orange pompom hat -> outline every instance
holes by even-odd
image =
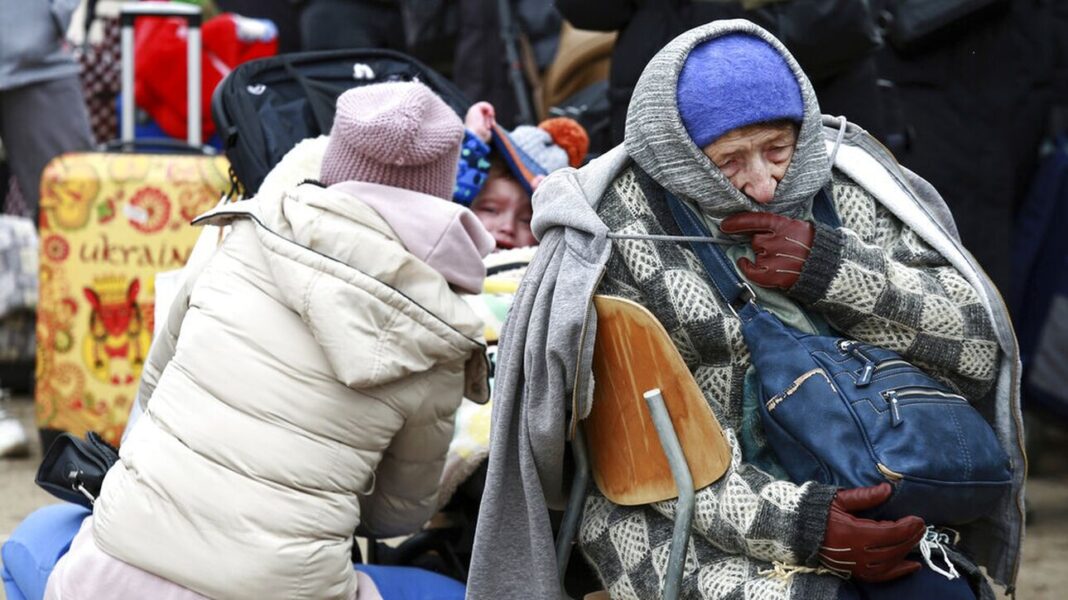
[[[565,150],[568,156],[568,162],[571,167],[577,168],[581,166],[588,153],[590,141],[586,131],[576,120],[566,117],[554,117],[541,122],[538,127],[548,132],[552,138],[554,144]]]

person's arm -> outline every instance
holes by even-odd
[[[475,198],[481,190],[488,176],[490,166],[489,159],[492,128],[495,123],[495,109],[490,103],[482,101],[471,106],[466,114],[464,122],[465,128],[458,165],[457,178],[453,193],[453,202],[470,207]]]
[[[623,28],[633,16],[637,8],[638,3],[634,0],[557,0],[556,7],[566,20],[579,29],[602,31],[615,31]]]
[[[371,494],[360,496],[361,520],[357,534],[379,537],[392,537],[417,532],[429,519],[435,510],[440,480],[449,444],[453,434],[453,415],[438,414],[443,404],[427,400],[422,403],[418,411],[409,417],[391,441],[375,471],[374,487]]]
[[[836,180],[834,197],[844,225],[836,229],[817,224],[811,253],[796,284],[788,291],[792,297],[822,313],[840,330],[857,339],[894,350],[960,390],[967,398],[979,398],[990,389],[996,374],[998,351],[992,321],[978,293],[952,265],[855,183]]]
[[[80,4],[80,0],[50,0],[50,11],[56,30],[58,39],[65,39],[67,31],[70,25],[73,14]]]
[[[835,182],[835,201],[842,224],[841,228],[764,212],[741,212],[724,219],[719,227],[726,233],[750,235],[756,261],[739,258],[738,267],[754,284],[786,290],[791,297],[823,315],[840,331],[856,339],[896,351],[974,400],[983,396],[992,387],[999,350],[990,316],[976,290],[951,264],[859,186],[843,178]]]
[[[692,531],[711,544],[729,553],[744,555],[763,561],[814,567],[818,564],[820,547],[825,534],[830,507],[836,491],[835,487],[812,482],[798,485],[788,481],[777,480],[757,467],[744,461],[737,441],[732,430],[724,429],[725,434],[732,451],[732,458],[727,471],[719,480],[697,491]],[[653,509],[671,519],[675,517],[677,499],[651,504]]]

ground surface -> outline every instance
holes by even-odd
[[[1068,597],[1068,466],[1068,433],[1046,422],[1037,421],[1032,428],[1036,433],[1038,449],[1032,451],[1032,474],[1027,488],[1031,515],[1024,544],[1023,563],[1020,573],[1017,598],[1021,600],[1059,600]],[[41,458],[41,450],[35,434],[31,435],[33,446],[30,457],[22,459],[0,459],[0,544],[4,541],[21,520],[36,508],[56,501],[34,485],[33,477]],[[12,407],[29,431],[34,432],[32,403],[24,397],[12,402]],[[0,589],[0,600],[5,596]]]

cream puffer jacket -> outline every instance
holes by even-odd
[[[353,530],[389,537],[418,530],[432,512],[455,413],[463,395],[484,400],[487,394],[481,321],[439,273],[407,252],[387,223],[373,209],[343,193],[309,184],[215,210],[214,223],[229,220],[234,227],[208,263],[187,279],[144,369],[141,397],[150,399],[140,420],[121,447],[121,461],[109,472],[94,510],[94,536],[101,550],[121,560],[212,598],[351,598],[357,585],[350,560]]]

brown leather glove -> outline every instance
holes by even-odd
[[[772,213],[754,212],[740,212],[725,218],[720,225],[722,232],[730,234],[752,234],[751,244],[756,256],[755,264],[746,257],[738,258],[737,265],[748,279],[760,286],[787,290],[795,284],[811,251],[815,230],[812,223]]]
[[[920,563],[903,559],[923,538],[925,531],[924,520],[915,516],[909,516],[893,521],[877,521],[855,517],[852,513],[877,507],[890,497],[892,489],[889,483],[883,483],[876,486],[839,490],[831,503],[826,532],[819,553],[821,563],[826,567],[840,573],[847,573],[862,581],[871,582],[887,581],[915,572],[921,568]]]

